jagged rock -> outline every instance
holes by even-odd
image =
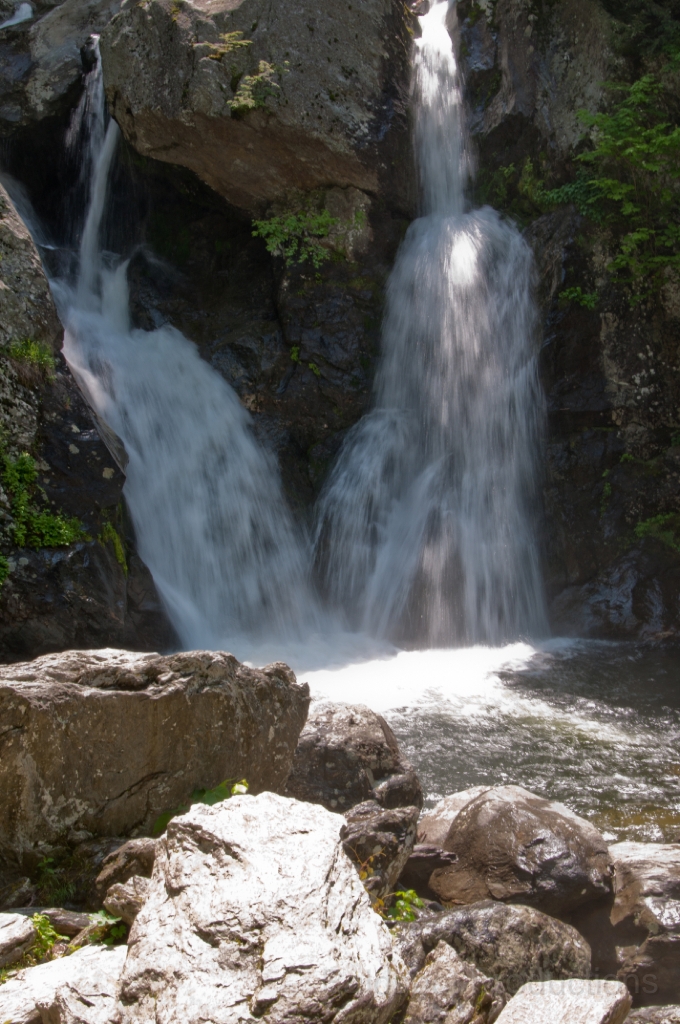
[[[339,834],[342,818],[320,807],[267,793],[236,797],[213,806],[195,805],[187,814],[173,819],[158,844],[149,897],[132,926],[121,989],[121,1024],[140,1024],[160,1020],[189,1024],[208,1019],[230,1024],[264,1014],[270,1024],[299,1019],[310,1021],[360,1021],[364,1024],[385,1024],[406,1000],[405,969],[393,951],[389,931],[372,909],[354,866],[343,852]]]
[[[111,887],[118,883],[125,883],[134,876],[151,877],[155,856],[155,849],[156,841],[148,837],[141,837],[129,841],[105,857],[102,863],[102,868],[97,877],[94,886],[98,896],[103,900]]]
[[[70,937],[74,937],[90,924],[88,914],[62,909],[64,908],[46,908],[39,911],[43,916],[47,917],[55,931],[60,935]]]
[[[450,831],[461,810],[477,797],[492,787],[486,786],[476,786],[444,797],[434,808],[423,815],[419,822],[416,842],[420,845],[443,848]]]
[[[253,792],[283,786],[308,706],[308,686],[296,682],[292,671],[280,663],[258,670],[243,667],[231,654],[195,651],[165,657],[117,651],[56,654],[0,669],[0,716],[6,728],[0,772],[0,854],[16,857],[77,825],[96,835],[115,835],[150,830],[157,816],[187,803],[196,787],[210,788],[229,778],[247,778]]]
[[[111,886],[107,893],[103,906],[108,912],[119,917],[129,926],[131,925],[144,904],[148,895],[150,883],[148,877],[134,876],[123,883],[117,883]]]
[[[435,870],[441,869],[456,862],[458,854],[450,853],[437,846],[425,845],[416,843],[400,877],[399,884],[405,889],[414,889],[421,898],[436,899],[436,894],[430,889],[429,880]]]
[[[493,1024],[508,999],[502,984],[484,975],[473,965],[462,960],[456,952],[444,942],[440,942],[435,949],[428,954],[423,968],[413,982],[404,1024]]]
[[[383,898],[394,891],[398,880],[413,848],[419,811],[417,807],[402,807],[386,810],[374,801],[367,801],[358,805],[347,813],[340,834],[345,852],[359,867],[367,890],[373,898]]]
[[[526,984],[507,1005],[498,1018],[498,1024],[622,1024],[626,1020],[631,1003],[630,994],[621,982],[571,979],[564,981],[550,981]]]
[[[605,841],[594,827],[562,805],[540,798],[518,786],[489,788],[464,806],[455,819],[443,847],[458,856],[454,863],[434,871],[428,885],[443,903],[466,904],[489,898],[502,901],[527,903],[552,915],[564,915],[579,905],[611,894],[613,869]]]
[[[110,996],[104,994],[114,992],[128,951],[125,946],[113,947],[89,946],[70,955],[20,972],[0,987],[0,1020],[18,1024],[43,1024],[48,1013],[61,1013],[58,1004],[60,994],[69,1003],[80,996],[98,1005],[105,1003],[110,1011],[113,1007]],[[49,1024],[107,1024],[113,1018],[54,1016],[49,1019]],[[90,1007],[81,999],[78,1013],[89,1013]]]
[[[614,976],[625,982],[633,994],[635,1005],[650,1005],[668,1003],[678,998],[680,971],[680,844],[656,844],[625,842],[612,845],[610,850],[615,870],[615,896],[591,908],[587,907],[571,916],[571,921],[587,938],[592,947],[594,969],[600,976]]]
[[[91,33],[99,33],[120,8],[121,0],[70,0],[60,1],[40,0],[33,5],[33,17],[3,32],[5,55],[0,76],[0,131],[7,134],[22,126],[66,112],[76,98],[83,71],[82,49]]]
[[[0,888],[0,910],[11,910],[16,908],[32,906],[36,901],[36,892],[35,887],[28,877],[24,876],[12,881]]]
[[[589,977],[591,953],[587,942],[574,928],[529,907],[508,905],[485,901],[467,907],[432,915],[394,930],[395,940],[411,970],[420,969],[427,953],[443,941],[451,945],[464,960],[474,963],[479,970],[499,981],[510,994],[514,994],[524,983],[545,978]]]
[[[364,706],[315,701],[311,706],[308,718],[299,739],[285,793],[295,799],[323,804],[327,809],[343,812],[361,802],[373,799],[386,808],[405,806],[422,807],[423,797],[419,781],[412,767],[400,752],[394,733],[382,717]]]
[[[680,1006],[674,1006],[661,1006],[635,1010],[626,1019],[626,1024],[680,1024]]]
[[[403,159],[405,167],[391,173],[403,207],[409,204],[410,157],[406,113],[408,92],[411,15],[401,3],[368,0],[349,11],[326,1],[304,0],[291,9],[257,0],[206,0],[174,7],[171,0],[152,0],[143,6],[129,0],[101,36],[101,50],[107,94],[111,110],[129,141],[143,155],[187,166],[235,206],[254,213],[292,190],[307,190],[334,185],[376,194],[386,173]]]
[[[29,918],[19,914],[0,914],[0,969],[20,960],[25,953],[29,951],[36,941],[37,935],[33,922]]]

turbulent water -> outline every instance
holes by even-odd
[[[110,172],[119,132],[113,120],[105,129],[104,98],[98,66],[88,76],[86,92],[74,118],[70,140],[81,147],[84,167],[89,175],[89,209],[82,233],[76,283],[55,282],[55,290],[65,327],[64,355],[95,410],[123,440],[127,455],[125,494],[135,528],[139,553],[151,571],[174,626],[186,648],[218,648],[269,637],[294,635],[301,620],[313,627],[315,610],[307,591],[304,550],[285,506],[276,461],[255,442],[249,415],[227,383],[200,358],[194,345],[170,325],[151,332],[130,329],[125,261],[101,254],[101,238]]]
[[[382,361],[377,376],[374,410],[351,431],[320,502],[317,547],[325,591],[352,626],[373,635],[432,645],[499,641],[546,631],[535,533],[535,500],[542,407],[536,364],[535,314],[531,294],[532,255],[516,230],[489,208],[464,213],[464,190],[468,166],[460,82],[446,21],[450,5],[441,1],[422,19],[422,38],[417,41],[415,69],[416,146],[423,199],[423,215],[410,226],[388,285]]]

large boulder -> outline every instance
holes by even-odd
[[[563,805],[539,797],[518,786],[503,786],[485,790],[457,811],[443,844],[444,849],[458,857],[454,862],[434,871],[429,880],[429,886],[443,903],[466,904],[489,898],[500,901],[530,904],[551,915],[562,916],[578,906],[611,893],[613,869],[606,842],[596,828]]]
[[[508,905],[486,901],[453,911],[430,915],[410,924],[395,928],[395,939],[412,973],[422,968],[426,955],[442,941],[453,947],[463,959],[475,964],[480,971],[502,983],[506,991],[513,995],[525,983],[549,978],[589,977],[591,958],[589,945],[576,929],[529,907]]]
[[[110,853],[103,859],[100,871],[95,880],[94,888],[99,899],[103,900],[111,886],[124,883],[134,877],[151,877],[155,856],[156,841],[148,837],[141,837],[129,841]]]
[[[342,818],[320,807],[265,792],[255,797],[243,795],[213,806],[195,805],[188,813],[172,820],[158,845],[149,895],[132,928],[121,988],[121,1024],[177,1020],[187,1024],[207,1020],[230,1024],[265,1015],[270,1024],[293,1020],[387,1024],[406,999],[406,973],[393,949],[389,931],[373,910],[353,865],[344,853],[339,836]]]
[[[633,1011],[626,1019],[626,1024],[680,1024],[680,1005],[673,1006],[664,1006],[640,1009]]]
[[[357,864],[366,888],[373,899],[384,899],[395,891],[398,880],[413,849],[419,811],[417,807],[401,807],[389,810],[383,808],[374,801],[367,801],[351,809],[345,816],[346,821],[340,832],[346,854]]]
[[[625,982],[633,994],[636,1005],[659,1005],[677,1000],[680,994],[680,844],[654,844],[626,842],[612,845],[610,850],[615,870],[615,895],[608,900],[575,913],[571,921],[587,938],[592,947],[594,970],[601,976],[616,977]]]
[[[440,942],[436,948],[428,954],[425,965],[413,982],[404,1024],[493,1024],[506,1002],[507,997],[502,985],[482,973],[472,964],[462,960],[454,950],[444,942]]]
[[[119,980],[127,952],[127,947],[88,946],[66,957],[23,970],[0,987],[0,1020],[18,1024],[109,1024],[115,1010]],[[81,1016],[70,1016],[69,1005],[74,1006]]]
[[[37,938],[37,934],[34,925],[28,917],[17,914],[0,914],[0,969],[20,960],[24,954],[30,950]]]
[[[294,5],[271,4],[266,0],[196,0],[191,4],[172,0],[127,1],[101,36],[101,49],[107,96],[112,112],[128,140],[141,154],[188,167],[232,204],[254,213],[293,190],[310,190],[331,185],[377,193],[388,174],[403,208],[410,203],[411,160],[407,117],[411,13],[400,0],[365,0],[360,4],[339,6],[329,0],[302,0]]]
[[[477,786],[448,795],[436,804],[434,808],[423,815],[419,822],[417,833],[417,844],[444,849],[449,833],[453,827],[460,811],[480,795],[486,792],[493,787],[487,786]]]
[[[285,793],[297,799],[321,804],[330,810],[344,812],[363,801],[374,800],[386,808],[405,806],[422,807],[423,797],[421,785],[410,763],[403,757],[393,732],[383,717],[364,706],[319,701],[312,704],[307,720],[299,739]]]
[[[292,671],[280,663],[258,670],[245,667],[228,653],[190,652],[165,657],[118,651],[75,652],[53,655],[0,669],[0,718],[5,729],[0,775],[0,855],[17,858],[75,828],[97,835],[121,835],[149,831],[160,814],[187,805],[195,788],[211,788],[226,779],[247,779],[253,792],[282,787],[288,774],[295,746],[306,715],[309,697],[307,684],[298,684]]]
[[[572,980],[526,984],[507,1005],[498,1019],[498,1024],[622,1024],[626,1020],[631,1003],[630,996],[625,986],[618,981]]]

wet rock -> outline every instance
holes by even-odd
[[[101,31],[120,8],[121,0],[68,0],[52,3],[40,0],[33,4],[32,17],[13,28],[3,30],[4,58],[0,75],[0,132],[9,134],[24,126],[61,114],[70,107],[77,96],[84,68],[82,51],[90,35]]]
[[[109,888],[104,901],[104,909],[113,915],[119,917],[130,927],[141,909],[148,895],[150,884],[148,877],[134,876],[123,883],[116,883]]]
[[[498,1019],[498,1024],[622,1024],[626,1020],[631,1003],[627,988],[619,982],[573,979],[564,981],[550,981],[526,984],[507,1005]]]
[[[256,0],[226,0],[173,7],[170,0],[152,0],[143,7],[128,2],[102,35],[101,48],[107,95],[111,109],[129,142],[142,154],[188,167],[233,205],[253,213],[292,190],[306,191],[331,185],[377,193],[389,164],[398,169],[397,154],[410,165],[407,117],[409,34],[413,16],[400,4],[386,4],[373,0],[341,15],[332,4],[305,1],[291,11]],[[391,191],[401,191],[402,205],[410,203],[410,169],[391,170]]]
[[[340,834],[345,852],[358,866],[366,888],[372,898],[383,898],[395,891],[396,884],[413,849],[419,812],[418,807],[402,807],[385,810],[376,801],[367,801],[353,808],[346,815]]]
[[[436,899],[436,894],[430,889],[429,882],[430,878],[435,870],[442,869],[456,862],[457,854],[447,852],[436,846],[432,846],[416,843],[400,877],[399,883],[402,888],[415,890],[421,898]]]
[[[25,953],[29,951],[36,941],[37,935],[34,925],[30,919],[19,914],[0,914],[0,969],[20,960]]]
[[[118,651],[55,654],[0,670],[0,715],[6,728],[0,772],[0,850],[5,857],[19,857],[76,826],[95,835],[115,835],[150,830],[159,815],[188,803],[194,788],[210,788],[229,778],[247,778],[254,792],[283,786],[308,706],[308,687],[297,683],[291,670],[279,663],[260,670],[245,668],[230,654],[194,651],[165,657]]]
[[[299,739],[285,793],[297,799],[321,804],[328,809],[343,812],[366,800],[374,800],[386,808],[405,806],[422,807],[423,797],[419,781],[412,767],[400,752],[396,738],[384,719],[365,706],[315,702],[311,706],[308,718]]]
[[[434,808],[423,815],[419,822],[417,836],[418,844],[434,847],[444,848],[445,842],[453,825],[461,810],[477,797],[492,787],[486,786],[476,786],[444,797]]]
[[[592,825],[563,806],[538,797],[516,785],[489,789],[465,805],[455,819],[444,843],[445,850],[458,855],[455,863],[433,871],[428,885],[443,903],[465,904],[488,898],[502,901],[527,903],[552,915],[564,915],[581,904],[607,896],[612,890],[612,865],[605,841]]]
[[[655,844],[624,842],[609,847],[615,868],[615,895],[608,900],[573,915],[571,921],[586,937],[592,946],[594,970],[601,976],[614,976],[625,982],[633,996],[635,1005],[661,1005],[678,998],[678,979],[680,975],[680,844]]]
[[[149,897],[132,927],[121,989],[121,1024],[139,1024],[164,1019],[191,1023],[218,1015],[225,1024],[265,1013],[268,1021],[348,1019],[368,1024],[387,1022],[406,999],[405,971],[393,952],[389,931],[372,908],[354,867],[342,849],[338,831],[343,819],[318,806],[264,793],[256,797],[238,796],[215,806],[195,805],[187,814],[173,819],[158,844]]]
[[[478,969],[501,982],[509,993],[514,994],[525,983],[546,978],[589,977],[591,956],[590,946],[576,929],[530,907],[499,904],[489,900],[456,910],[444,912],[424,921],[420,930],[423,949],[430,952],[441,941],[445,941],[455,949],[463,959],[474,963]]]
[[[89,1013],[88,1002],[101,1005],[105,1000],[109,1011],[113,1009],[111,996],[120,976],[127,951],[125,946],[111,948],[90,946],[65,957],[23,970],[0,987],[0,1019],[15,1024],[42,1024],[48,1013],[61,1013],[57,1006],[60,995],[70,1003],[73,998],[80,1001],[79,1013]],[[103,1018],[57,1016],[49,1018],[49,1024],[77,1024],[103,1024],[111,1020],[111,1016]]]
[[[106,856],[102,862],[102,868],[95,881],[95,888],[98,896],[103,900],[111,887],[116,884],[125,883],[134,876],[150,878],[152,872],[155,856],[156,841],[148,837],[142,837],[126,842],[116,850]]]
[[[413,982],[404,1024],[482,1024],[493,1024],[507,1000],[505,990],[500,983],[481,973],[475,966],[462,960],[456,952],[444,942],[440,942],[435,949],[428,954],[425,965]]]

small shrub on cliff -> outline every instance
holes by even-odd
[[[638,523],[635,528],[635,534],[637,538],[653,537],[680,554],[680,514],[674,513],[661,514]]]
[[[193,804],[198,803],[213,805],[233,796],[248,793],[248,782],[244,779],[236,782],[232,779],[224,781],[211,789],[197,789],[193,791],[189,804],[181,806],[172,811],[165,812],[158,817],[153,824],[152,831],[154,835],[158,835],[164,831],[171,820],[176,816],[187,812]]]
[[[125,576],[129,575],[124,544],[119,534],[111,522],[105,521],[98,538],[99,542],[103,545],[111,542],[116,560],[123,570]]]
[[[10,358],[16,362],[36,369],[43,377],[50,379],[54,377],[55,365],[54,357],[49,347],[30,338],[26,338],[11,344],[9,351]]]
[[[69,518],[39,507],[37,501],[46,499],[44,493],[37,485],[37,471],[35,460],[27,453],[21,453],[15,460],[0,450],[0,475],[3,486],[10,496],[13,522],[13,541],[19,547],[41,548],[66,546],[86,536],[77,518]]]
[[[270,253],[283,258],[287,267],[309,261],[317,270],[330,256],[330,250],[321,244],[320,239],[326,238],[331,230],[339,222],[325,209],[320,212],[304,211],[297,213],[289,213],[253,222],[253,236],[263,238]]]

